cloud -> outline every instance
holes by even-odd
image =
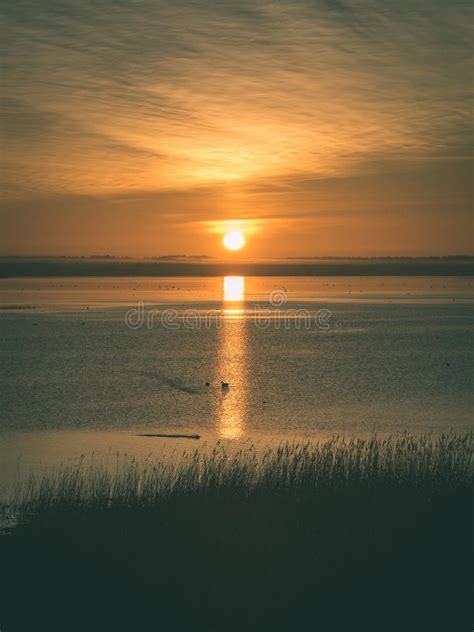
[[[178,252],[220,255],[218,233],[226,223],[240,221],[252,235],[248,242],[248,256],[359,254],[446,254],[470,250],[472,119],[471,108],[472,14],[465,0],[225,0],[21,0],[3,5],[4,36],[2,43],[5,96],[1,112],[4,143],[4,202],[0,210],[0,253],[87,254],[98,252],[150,256]]]
[[[468,5],[460,0],[378,2],[366,0],[257,2],[250,0],[223,2],[105,0],[99,4],[90,0],[27,0],[4,7],[7,28],[5,73],[8,92],[6,186],[13,196],[35,193],[92,194],[183,189],[238,183],[250,186],[294,186],[295,177],[321,178],[340,177],[380,168],[386,161],[413,160],[441,157],[451,160],[467,155],[465,137],[470,125],[470,18]]]

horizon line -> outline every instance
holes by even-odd
[[[443,260],[462,259],[467,260],[474,259],[474,254],[424,255],[376,255],[356,256],[352,255],[298,256],[259,258],[252,258],[246,259],[242,258],[234,259],[222,257],[222,258],[205,255],[181,255],[177,254],[171,255],[146,256],[106,255],[95,254],[91,255],[34,255],[28,254],[8,255],[0,254],[0,259],[30,259],[41,260],[62,259],[87,261],[91,260],[142,261],[152,261],[158,263],[180,262],[191,263],[211,263],[244,264],[274,263],[308,261],[335,261],[402,260]]]

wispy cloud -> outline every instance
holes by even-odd
[[[7,119],[7,187],[15,195],[27,192],[98,193],[184,189],[226,183],[285,182],[297,177],[323,178],[383,169],[385,161],[443,157],[451,159],[466,155],[466,132],[470,123],[469,94],[470,16],[467,3],[452,0],[379,2],[374,0],[261,2],[252,0],[202,2],[167,0],[122,1],[28,0],[5,6],[7,32],[5,73],[9,95],[4,112]]]
[[[6,90],[1,112],[5,147],[4,184],[7,195],[0,211],[0,252],[83,254],[95,252],[135,255],[200,252],[220,256],[218,233],[227,222],[240,221],[252,235],[247,248],[248,256],[280,256],[324,254],[445,254],[470,250],[471,171],[471,113],[472,11],[464,0],[88,0],[23,0],[4,4],[3,77]]]

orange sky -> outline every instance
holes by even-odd
[[[440,255],[472,252],[472,195],[469,135],[472,122],[470,94],[471,22],[465,2],[442,0],[428,4],[402,0],[398,3],[282,1],[278,3],[232,2],[175,3],[170,0],[114,5],[64,0],[60,9],[48,0],[30,1],[4,8],[7,34],[5,72],[7,95],[2,113],[6,150],[4,157],[4,196],[0,211],[0,254],[156,256],[170,254],[223,256],[222,232],[236,224],[246,233],[246,249],[232,256],[250,258],[331,255]]]

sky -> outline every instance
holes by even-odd
[[[75,255],[160,256],[170,254],[223,256],[222,235],[229,229],[243,230],[247,246],[234,256],[256,259],[307,256],[420,256],[474,253],[472,235],[472,126],[473,14],[465,0],[80,0],[18,0],[3,4],[2,79],[5,88],[1,111],[3,196],[0,208],[0,255]]]

